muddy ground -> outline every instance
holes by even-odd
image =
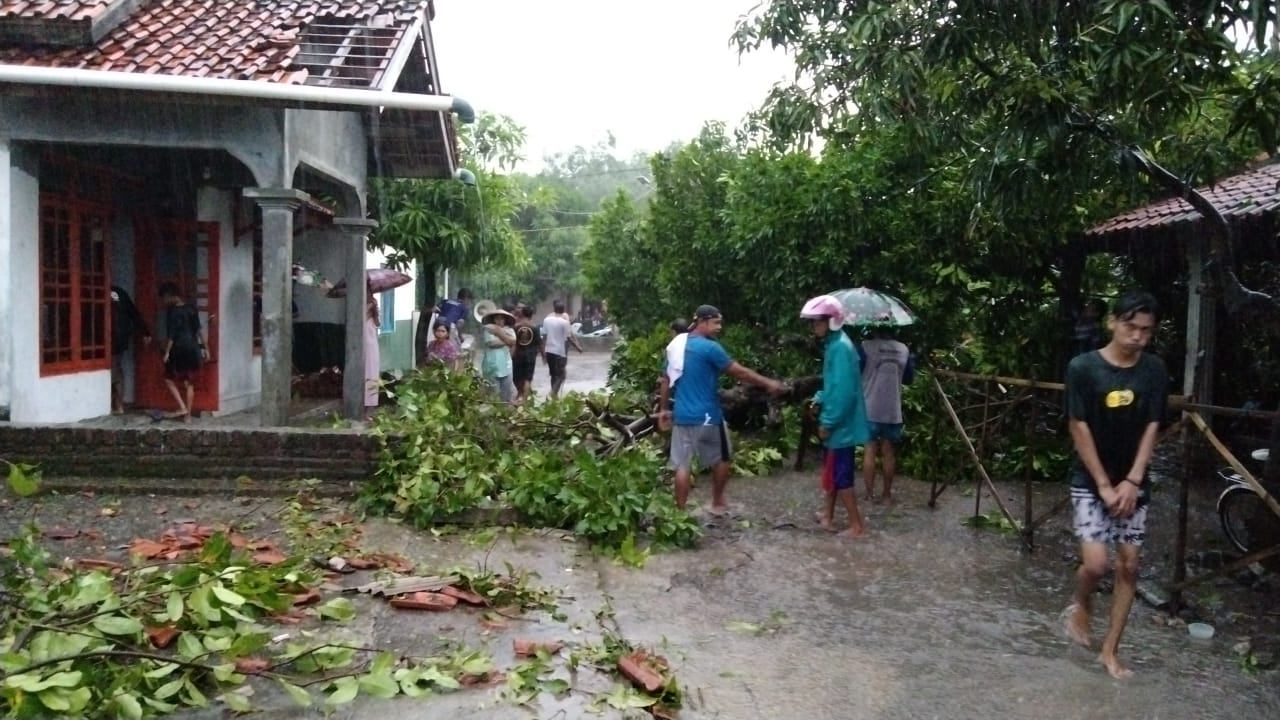
[[[536,582],[563,593],[558,613],[540,613],[495,631],[464,611],[439,615],[393,611],[382,601],[359,595],[357,620],[331,632],[336,637],[423,656],[459,644],[487,649],[500,666],[510,665],[513,636],[556,639],[579,645],[600,641],[603,617],[631,642],[654,648],[669,659],[687,695],[681,718],[1234,718],[1280,718],[1280,673],[1246,670],[1235,647],[1244,640],[1268,649],[1280,635],[1280,585],[1273,576],[1229,578],[1209,583],[1189,595],[1196,613],[1217,626],[1217,636],[1209,642],[1191,641],[1181,624],[1168,625],[1167,615],[1141,602],[1135,607],[1122,653],[1138,673],[1127,683],[1110,679],[1090,653],[1066,643],[1059,617],[1069,593],[1075,552],[1063,512],[1037,535],[1041,547],[1029,555],[1013,536],[963,526],[975,503],[972,489],[951,488],[933,510],[926,507],[928,485],[903,480],[897,504],[865,506],[870,536],[852,543],[826,534],[814,525],[815,481],[813,474],[783,473],[772,477],[736,479],[729,490],[736,517],[712,521],[698,549],[653,555],[642,570],[618,565],[555,533],[446,534],[440,537],[376,519],[364,522],[363,547],[398,551],[425,569],[510,564],[537,572]],[[58,555],[123,558],[122,546],[135,537],[153,537],[179,517],[249,525],[252,532],[279,540],[282,500],[67,495],[5,500],[0,509],[0,538],[27,524],[97,531],[101,536],[43,541]],[[616,679],[594,672],[570,678],[585,691],[560,698],[543,697],[532,710],[502,701],[499,688],[474,688],[429,700],[356,701],[337,717],[450,717],[507,718],[589,717],[590,694],[616,687]],[[1171,547],[1171,488],[1158,488],[1144,578],[1166,578]],[[1223,547],[1203,510],[1211,495],[1204,487],[1193,518],[1193,551]],[[295,709],[267,688],[256,698],[270,717],[318,717],[320,712]],[[1036,488],[1036,512],[1046,509],[1062,488]],[[1020,508],[1022,487],[1001,488],[1009,503]]]

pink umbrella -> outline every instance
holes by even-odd
[[[378,293],[402,286],[412,281],[411,277],[400,271],[387,268],[375,268],[365,270],[371,292]],[[326,293],[329,298],[341,298],[346,296],[347,292],[346,280],[341,280]]]

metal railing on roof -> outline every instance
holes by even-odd
[[[384,81],[396,51],[404,39],[408,26],[379,26],[355,23],[340,24],[330,23],[313,23],[306,28],[299,41],[300,49],[294,59],[297,64],[308,69],[309,75],[304,84],[319,86],[375,88]]]

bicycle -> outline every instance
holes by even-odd
[[[1232,545],[1244,555],[1280,543],[1280,520],[1265,503],[1260,495],[1230,466],[1217,471],[1219,476],[1229,485],[1219,496],[1216,505],[1217,512],[1223,532]],[[1251,453],[1252,459],[1258,463],[1265,463],[1269,456],[1269,449],[1258,449]]]

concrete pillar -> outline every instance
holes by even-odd
[[[304,192],[288,188],[246,188],[243,195],[255,201],[261,211],[263,247],[262,258],[262,343],[262,388],[260,410],[261,426],[282,426],[287,423],[291,398],[292,366],[292,281],[294,214],[310,197]]]
[[[15,267],[12,252],[13,219],[17,206],[17,199],[11,191],[11,161],[10,140],[0,136],[0,421],[10,420],[12,373],[12,347],[23,340],[15,335],[15,328],[11,320],[12,310],[10,274]],[[38,212],[32,208],[31,213]]]
[[[364,419],[365,375],[364,328],[367,299],[365,275],[367,236],[379,224],[374,220],[359,218],[335,218],[334,225],[343,235],[347,288],[345,319],[345,357],[343,381],[343,416],[351,420]]]

